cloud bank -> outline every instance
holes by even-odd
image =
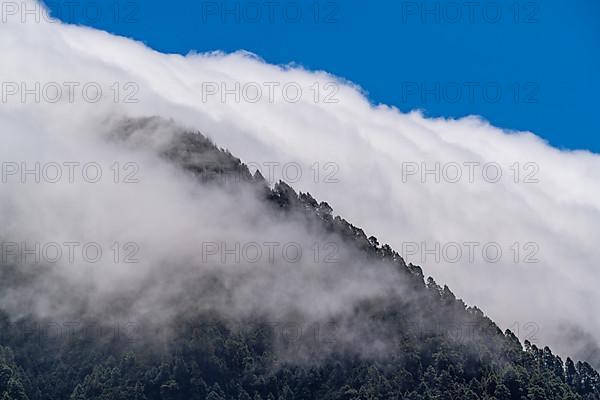
[[[469,304],[477,304],[503,328],[513,328],[521,338],[536,338],[564,353],[587,358],[588,346],[600,343],[600,320],[593,306],[600,303],[597,239],[600,235],[600,156],[584,151],[563,151],[552,147],[530,132],[511,132],[495,127],[475,116],[457,120],[425,117],[421,112],[403,113],[393,107],[372,104],[358,87],[326,73],[269,64],[248,53],[171,55],[158,53],[137,42],[92,29],[30,19],[23,23],[19,14],[0,25],[0,73],[3,82],[0,118],[3,128],[0,158],[3,162],[99,161],[106,166],[135,160],[145,183],[128,187],[100,183],[93,191],[84,185],[62,185],[39,197],[39,186],[3,185],[0,207],[9,234],[44,240],[73,237],[123,242],[142,225],[147,233],[146,244],[156,252],[176,248],[183,259],[190,256],[186,241],[202,221],[212,235],[223,223],[217,216],[244,214],[226,199],[209,196],[196,204],[184,179],[146,153],[118,150],[100,139],[107,120],[116,116],[138,117],[159,116],[200,131],[267,176],[272,181],[281,178],[333,206],[335,212],[389,244],[439,282],[446,283]],[[107,291],[129,271],[116,269],[89,282]],[[347,291],[364,290],[371,293],[384,288],[348,286]],[[65,204],[64,198],[79,199],[77,204]],[[154,259],[165,259],[168,254],[155,254]]]

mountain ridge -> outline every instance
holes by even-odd
[[[196,178],[199,183],[234,191],[241,185],[248,186],[273,209],[275,217],[316,228],[340,238],[340,243],[358,250],[364,256],[359,260],[375,270],[391,265],[411,290],[395,297],[387,294],[356,304],[350,316],[342,315],[318,322],[340,331],[339,340],[332,342],[302,338],[294,342],[282,334],[269,334],[269,319],[262,314],[236,319],[201,309],[193,316],[182,314],[163,343],[156,345],[156,337],[148,337],[134,343],[77,341],[68,344],[34,340],[25,336],[2,336],[0,354],[0,392],[4,399],[186,399],[190,398],[223,399],[393,399],[600,399],[600,375],[587,363],[575,363],[569,358],[565,363],[547,347],[541,349],[527,340],[523,345],[510,329],[504,332],[476,306],[468,307],[445,286],[440,287],[431,276],[425,281],[422,268],[408,263],[387,244],[380,245],[377,239],[333,213],[328,203],[319,202],[308,193],[298,193],[287,183],[280,181],[271,188],[259,173],[252,175],[247,165],[199,133],[171,127],[174,136],[159,143],[160,155]],[[166,123],[156,118],[124,120],[111,129],[111,140],[142,147],[148,131]],[[253,331],[236,328],[234,323],[257,326]],[[4,312],[0,317],[5,324],[15,324]],[[455,328],[470,327],[466,337]],[[36,319],[24,318],[21,323],[37,323]]]

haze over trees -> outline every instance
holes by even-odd
[[[450,289],[424,276],[421,267],[406,263],[394,249],[333,213],[332,207],[279,181],[272,189],[259,174],[253,174],[241,161],[200,134],[174,129],[170,140],[160,143],[158,155],[195,182],[201,191],[215,190],[249,202],[255,195],[269,224],[294,228],[333,241],[339,246],[340,262],[333,265],[318,263],[314,268],[331,268],[324,279],[365,284],[393,278],[401,290],[381,284],[382,291],[352,299],[352,303],[325,314],[300,305],[297,309],[282,304],[278,315],[273,307],[236,313],[207,294],[214,292],[234,303],[236,292],[248,289],[244,282],[234,285],[219,270],[228,266],[216,264],[214,273],[197,274],[167,265],[160,275],[146,275],[148,291],[158,288],[152,278],[187,281],[187,290],[170,294],[166,297],[175,315],[164,316],[162,308],[150,309],[133,325],[115,327],[107,314],[116,310],[136,310],[137,292],[109,299],[110,308],[93,308],[83,301],[69,311],[111,333],[95,341],[80,335],[64,335],[58,339],[43,328],[57,322],[49,316],[22,312],[17,315],[12,308],[1,312],[0,361],[0,399],[210,399],[271,400],[288,399],[495,399],[499,400],[600,399],[600,375],[588,363],[562,359],[545,346],[520,341],[510,330],[503,332],[481,310],[456,298]],[[160,123],[153,119],[127,120],[111,131],[110,139],[119,145],[143,148],[148,144],[144,138]],[[2,265],[0,291],[29,286],[49,272],[6,263]],[[266,268],[284,268],[276,264],[250,267],[243,279],[260,279]],[[65,298],[75,299],[84,295],[65,291]],[[271,292],[281,291],[280,281],[274,281]],[[294,280],[287,281],[290,291],[300,284]],[[285,269],[280,276],[300,278]],[[262,292],[258,295],[270,300],[274,293]],[[302,335],[295,335],[290,328],[300,328]]]

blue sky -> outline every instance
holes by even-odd
[[[176,1],[55,0],[47,1],[54,15],[65,21],[88,25],[142,41],[151,47],[162,52],[186,54],[191,51],[233,51],[243,49],[255,53],[269,62],[278,64],[297,63],[309,69],[321,69],[350,80],[362,86],[373,102],[391,104],[404,111],[420,108],[428,115],[454,117],[477,114],[504,128],[533,131],[558,148],[583,149],[600,152],[600,131],[598,122],[600,83],[600,2],[596,0],[490,1],[413,1],[317,0],[213,1],[187,0]]]

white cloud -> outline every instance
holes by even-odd
[[[46,101],[21,103],[16,95],[1,104],[2,138],[1,160],[52,158],[56,154],[111,159],[110,149],[98,145],[92,127],[110,115],[146,116],[159,115],[203,132],[244,161],[261,165],[264,176],[267,162],[298,163],[304,176],[292,186],[329,202],[337,213],[400,251],[406,242],[425,243],[430,250],[438,242],[443,245],[464,242],[497,243],[504,253],[498,263],[485,262],[478,247],[472,264],[465,253],[457,263],[434,262],[431,254],[424,263],[419,255],[407,256],[407,260],[423,266],[425,273],[448,285],[469,304],[476,304],[504,328],[520,324],[522,339],[532,332],[522,330],[527,321],[538,325],[537,339],[567,353],[577,352],[576,344],[565,340],[565,326],[581,327],[600,341],[600,320],[593,305],[600,304],[598,260],[600,256],[600,156],[584,151],[559,151],[530,132],[506,132],[474,116],[458,120],[426,118],[418,112],[404,114],[392,107],[371,104],[358,88],[326,73],[271,65],[244,53],[220,54],[165,55],[147,48],[142,44],[92,29],[53,23],[22,23],[18,17],[0,25],[0,74],[3,82],[50,83],[80,82],[72,104],[65,99],[53,105]],[[264,88],[261,100],[255,103],[229,95],[224,103],[216,95],[203,102],[203,91],[212,83],[227,82],[229,88],[253,82]],[[418,175],[402,178],[408,162],[429,167],[459,163],[463,176],[459,183],[435,182],[430,174],[424,184]],[[93,105],[83,100],[79,88],[88,82],[97,82],[104,91],[101,101]],[[481,175],[481,164],[497,163],[504,174],[498,183],[488,183]],[[283,100],[281,88],[292,81],[302,87],[302,98],[296,103]],[[335,95],[338,103],[323,103],[323,96],[333,92],[324,85],[334,81],[340,90]],[[478,162],[473,183],[469,182],[464,162]],[[170,224],[174,235],[190,223],[187,219]],[[269,101],[267,82],[278,82],[273,103]],[[136,104],[121,101],[137,87]],[[83,144],[97,147],[88,155],[79,154]],[[120,87],[119,102],[113,102],[113,83]],[[151,205],[168,207],[168,194]],[[538,263],[523,263],[524,257],[534,252]],[[326,176],[334,171],[338,183],[324,183]],[[538,183],[523,183],[529,173],[534,173]],[[315,83],[319,83],[320,102],[314,102]],[[515,241],[519,248],[518,263],[513,262]],[[514,182],[514,164],[518,162],[519,182]],[[131,194],[138,201],[151,193]],[[102,199],[98,199],[93,210],[103,207]],[[175,189],[163,181],[165,192]],[[315,183],[315,169],[321,171]],[[60,214],[48,226],[58,223]],[[121,212],[114,206],[109,212]],[[489,170],[488,181],[495,174]]]

